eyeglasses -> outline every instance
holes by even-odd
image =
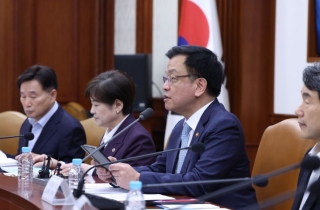
[[[164,77],[163,75],[163,82],[164,84],[167,80],[171,86],[173,84],[177,81],[178,81],[179,78],[188,77],[193,76],[198,74],[187,74],[189,75],[184,75],[172,77],[173,76]]]

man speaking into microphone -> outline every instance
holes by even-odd
[[[218,184],[205,184],[170,186],[170,182],[183,182],[250,177],[250,167],[245,148],[245,141],[242,127],[236,116],[226,110],[217,98],[221,91],[221,85],[224,79],[222,66],[215,54],[206,48],[188,45],[189,46],[176,46],[170,49],[166,54],[169,60],[163,81],[164,98],[165,108],[180,114],[186,118],[176,124],[171,134],[167,149],[174,149],[200,143],[205,144],[205,151],[199,154],[186,150],[164,153],[157,157],[156,162],[150,165],[133,168],[125,163],[110,164],[109,169],[115,178],[118,185],[123,188],[129,189],[129,181],[140,180],[144,184],[167,183],[166,187],[144,188],[143,193],[158,193],[172,195],[184,195],[194,197],[198,197],[233,184],[224,183]],[[254,189],[250,186],[242,190],[217,198],[208,201],[233,209],[239,209],[257,202]],[[102,167],[97,167],[97,173],[99,178],[107,182],[112,182],[110,173]],[[117,159],[109,157],[113,161]]]

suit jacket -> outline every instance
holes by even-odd
[[[312,170],[309,170],[302,168],[301,167],[298,180],[297,191],[292,207],[292,210],[299,210],[304,193],[307,189],[308,182],[312,172]],[[315,195],[311,193],[310,193],[308,198],[302,210],[316,210],[320,209],[320,198]],[[306,152],[305,157],[306,157],[310,150]]]
[[[116,157],[118,160],[121,159],[137,156],[141,155],[155,152],[155,146],[153,141],[150,135],[146,129],[139,123],[135,123],[133,126],[123,133],[121,134],[109,143],[107,145],[103,150],[103,153],[106,157],[111,156]],[[156,156],[152,157],[139,159],[132,161],[126,162],[132,166],[140,166],[154,163]],[[130,124],[135,121],[135,118],[130,114],[123,122],[116,131],[115,135],[118,133]]]
[[[205,150],[202,154],[197,154],[189,150],[182,166],[180,174],[175,174],[175,168],[178,156],[178,151],[174,152],[164,153],[160,156],[158,156],[156,161],[153,165],[135,168],[140,174],[140,179],[144,184],[161,183],[180,182],[235,178],[250,177],[250,167],[245,148],[245,141],[242,127],[238,119],[232,114],[224,109],[224,107],[216,98],[208,107],[204,112],[201,117],[194,132],[190,145],[200,142],[205,144]],[[220,183],[222,184],[206,184],[190,185],[172,186],[168,185],[163,187],[151,188],[143,188],[143,193],[155,193],[180,195],[184,195],[194,197],[198,197],[226,187],[233,184]],[[228,208],[237,209],[253,204],[257,203],[254,189],[251,187],[234,192],[232,192],[227,195],[208,200],[214,203]],[[174,128],[170,137],[167,149],[180,148],[180,138],[183,127],[184,120],[180,120]]]
[[[81,146],[86,143],[86,137],[85,132],[80,122],[65,111],[59,106],[57,110],[48,121],[43,128],[32,150],[33,153],[40,154],[45,154],[50,155],[54,158],[68,163],[72,161],[73,158],[83,158],[85,153]],[[22,125],[20,130],[20,134],[24,134],[31,131],[32,127],[27,118]],[[22,137],[19,139],[18,154],[22,153],[20,148],[28,146],[28,141]]]

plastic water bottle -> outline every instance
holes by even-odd
[[[22,147],[22,153],[18,160],[18,178],[19,182],[22,182],[26,184],[28,183],[29,185],[32,181],[33,177],[33,160],[32,156],[30,152],[30,148],[28,147]]]
[[[22,147],[22,153],[18,160],[18,193],[22,196],[28,199],[32,196],[32,188],[33,170],[33,160],[32,156],[30,152],[30,148],[28,147]]]
[[[68,176],[69,188],[72,190],[76,188],[78,188],[77,187],[82,175],[81,165],[82,163],[82,159],[74,159],[72,160],[73,166],[70,170]]]
[[[142,183],[139,181],[131,181],[130,184],[130,189],[127,195],[127,197],[125,203],[126,210],[144,210],[145,208],[145,201],[143,195],[142,191],[141,193]]]

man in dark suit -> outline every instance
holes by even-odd
[[[34,65],[25,70],[18,78],[17,83],[20,90],[20,100],[27,118],[21,126],[20,133],[23,134],[30,132],[34,133],[34,139],[29,141],[23,138],[19,138],[18,154],[19,156],[22,147],[30,147],[34,157],[38,154],[46,154],[51,156],[58,160],[66,162],[71,162],[73,158],[84,158],[84,152],[80,146],[86,143],[86,138],[84,130],[80,122],[63,110],[56,100],[58,83],[54,70],[46,66]]]
[[[306,153],[305,157],[312,156],[316,156],[320,157],[320,63],[316,63],[312,66],[309,66],[304,69],[303,74],[303,82],[304,84],[301,91],[302,101],[301,105],[296,109],[295,113],[298,117],[298,122],[300,126],[301,130],[301,136],[306,139],[312,139],[317,142],[313,148]],[[319,182],[320,169],[315,170],[311,171],[312,170],[301,169],[299,176],[296,196],[291,210],[316,210],[320,209],[320,199],[319,194],[320,188],[317,193],[312,192],[310,193],[308,189],[315,181]]]
[[[250,167],[245,148],[245,140],[242,127],[236,116],[227,111],[217,98],[221,91],[221,85],[223,81],[223,69],[215,54],[206,48],[195,46],[176,46],[166,53],[170,60],[167,66],[166,75],[163,79],[164,100],[166,109],[182,115],[186,118],[177,123],[172,132],[167,149],[172,149],[192,145],[198,142],[205,144],[206,149],[202,154],[196,154],[191,151],[165,153],[157,157],[156,161],[153,165],[134,168],[124,163],[113,164],[109,167],[119,186],[128,189],[130,180],[140,180],[143,184],[162,183],[168,183],[167,187],[143,188],[143,193],[156,193],[182,195],[198,197],[233,184],[222,183],[218,184],[205,184],[170,186],[170,182],[202,181],[207,180],[250,177]],[[208,200],[219,205],[234,209],[239,209],[257,202],[254,189],[250,186],[240,191],[230,193],[225,196]],[[96,172],[102,180],[110,182],[110,173],[100,167]]]

